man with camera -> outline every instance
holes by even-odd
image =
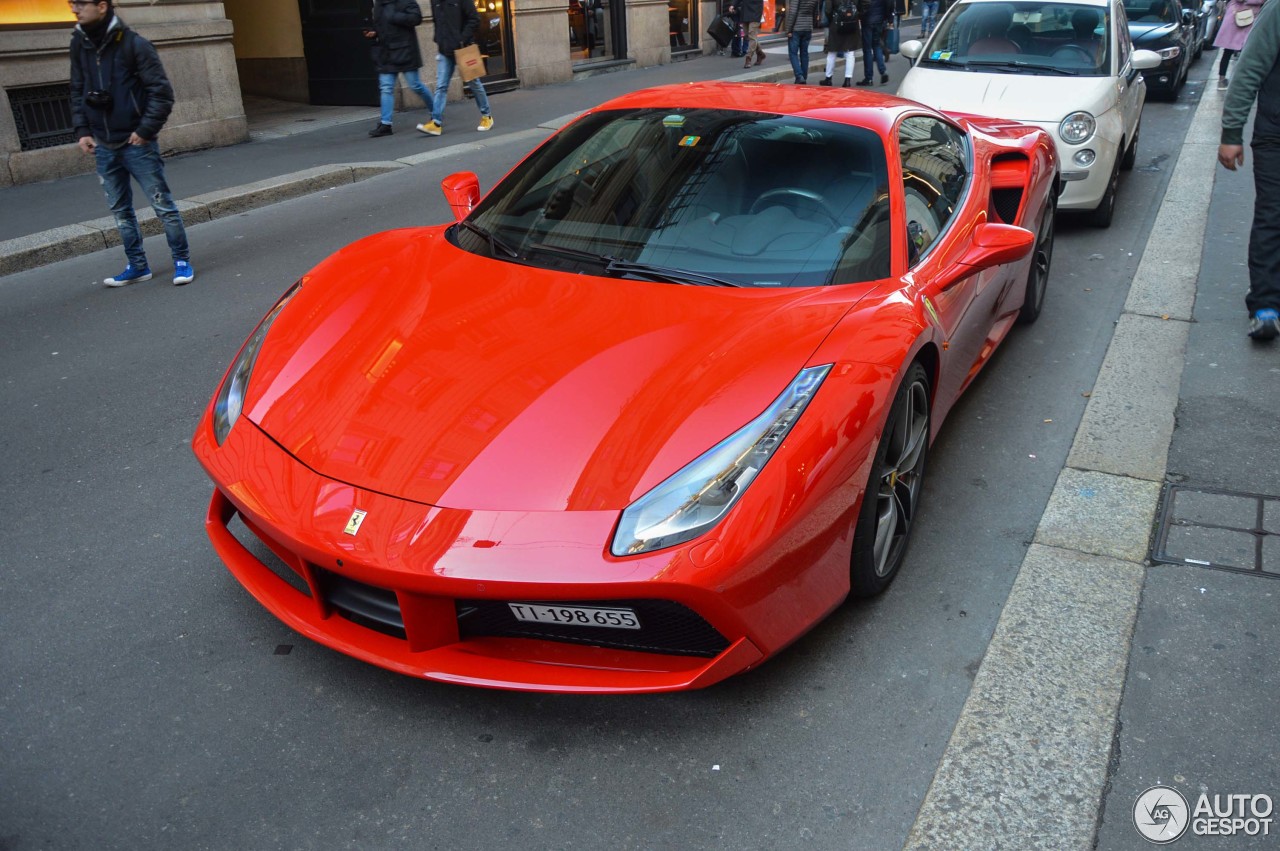
[[[104,280],[105,286],[118,287],[152,279],[133,205],[130,177],[137,180],[163,226],[174,264],[174,285],[185,285],[195,279],[183,220],[166,182],[157,137],[174,105],[174,93],[154,46],[129,28],[114,13],[112,0],[68,0],[78,22],[71,39],[71,97],[73,125],[80,150],[95,156],[97,171],[119,231],[127,259],[125,271]]]

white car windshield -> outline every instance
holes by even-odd
[[[463,249],[504,261],[570,272],[704,286],[797,287],[875,280],[889,276],[890,234],[887,161],[880,135],[868,129],[835,122],[713,108],[609,110],[583,117],[540,148],[505,178],[449,236]]]
[[[1036,2],[983,3],[963,4],[947,16],[931,39],[920,61],[922,65],[981,72],[1089,76],[1109,76],[1111,45],[1111,25],[1107,7],[1072,3]]]

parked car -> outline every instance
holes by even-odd
[[[646,692],[702,687],[759,664],[814,626],[847,597],[879,594],[897,575],[917,521],[929,446],[954,403],[1016,323],[1035,321],[1044,303],[1052,254],[1058,167],[1050,137],[1033,126],[944,114],[885,93],[705,82],[639,91],[594,108],[543,143],[482,198],[474,173],[453,174],[442,184],[457,221],[374,234],[336,252],[287,290],[237,354],[195,432],[193,450],[215,485],[205,524],[216,550],[237,579],[270,611],[302,634],[343,653],[417,678],[498,688],[574,692]]]
[[[1203,0],[1201,7],[1203,13],[1202,18],[1205,29],[1202,45],[1206,48],[1211,48],[1224,17],[1226,4],[1225,0]]]
[[[1225,0],[1182,0],[1183,9],[1192,12],[1196,22],[1196,46],[1194,50],[1193,60],[1198,59],[1206,48],[1212,49],[1213,41],[1225,11]]]
[[[1143,70],[1149,93],[1162,95],[1171,100],[1176,99],[1188,76],[1189,68],[1194,56],[1199,24],[1195,12],[1184,10],[1177,0],[1125,0],[1125,10],[1129,21],[1128,28],[1135,48],[1150,50],[1158,54],[1161,62],[1154,68]]]
[[[1140,70],[1157,66],[1161,58],[1150,51],[1132,49],[1121,0],[969,0],[952,6],[927,42],[912,40],[901,45],[901,52],[914,62],[899,88],[899,95],[945,110],[1012,119],[1042,127],[1056,142],[1065,187],[1057,203],[1060,210],[1084,212],[1095,226],[1106,227],[1112,222],[1120,171],[1132,168],[1135,161],[1146,89]]]

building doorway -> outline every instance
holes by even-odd
[[[515,70],[510,3],[506,0],[474,0],[480,21],[475,40],[485,58],[486,74],[482,79],[488,93],[510,90],[518,86]]]
[[[379,101],[377,75],[373,65],[369,44],[362,34],[371,10],[371,0],[298,0],[311,105],[360,105],[377,106]]]

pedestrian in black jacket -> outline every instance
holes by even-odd
[[[381,115],[379,122],[369,134],[372,138],[393,135],[392,118],[394,106],[394,90],[398,76],[403,75],[407,86],[416,93],[429,108],[432,103],[432,96],[420,79],[418,70],[423,64],[415,29],[422,21],[421,9],[415,0],[375,0],[370,28],[364,31],[365,37],[372,40],[372,54],[379,81]]]
[[[428,123],[416,125],[418,130],[430,136],[441,136],[449,84],[456,67],[455,51],[474,43],[475,32],[479,25],[479,17],[472,0],[431,0],[431,9],[434,22],[434,39],[438,49],[436,58],[437,72],[431,119]],[[466,83],[472,93],[481,116],[477,130],[483,132],[490,130],[495,124],[482,80],[478,77]]]
[[[124,271],[103,281],[112,288],[152,279],[132,201],[131,176],[138,181],[163,227],[174,264],[174,285],[185,285],[194,279],[184,222],[166,182],[163,162],[156,139],[173,108],[174,93],[154,46],[127,26],[114,14],[112,0],[73,0],[70,4],[78,22],[72,34],[70,49],[71,105],[74,130],[81,151],[95,156],[97,170],[109,206],[115,218],[128,262]]]

